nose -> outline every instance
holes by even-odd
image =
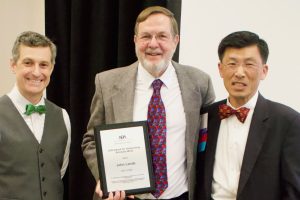
[[[41,74],[39,65],[37,62],[35,65],[34,63],[32,74],[35,76],[39,76]]]
[[[158,42],[156,37],[154,34],[149,42],[149,47],[150,47],[154,48],[158,46]]]
[[[236,70],[235,75],[236,77],[241,78],[245,76],[245,70],[243,66],[244,65],[239,65]]]

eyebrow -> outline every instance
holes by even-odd
[[[256,61],[256,59],[252,57],[248,57],[250,58],[247,58],[244,60],[249,61]]]
[[[162,31],[157,33],[154,35],[163,34],[169,34],[169,33],[165,31]],[[149,32],[145,31],[146,32],[141,32],[140,35],[147,34],[153,35]]]
[[[255,61],[257,60],[253,57],[249,57],[242,60],[246,61]],[[229,57],[228,60],[238,61],[240,59],[233,57]]]

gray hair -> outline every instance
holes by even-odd
[[[20,46],[22,45],[30,47],[49,47],[51,52],[51,62],[54,66],[57,52],[57,49],[55,44],[47,37],[38,33],[30,31],[26,31],[26,32],[21,33],[17,38],[12,49],[12,58],[14,62],[17,62],[20,56]]]

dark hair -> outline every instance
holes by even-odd
[[[269,52],[269,51],[267,43],[256,34],[248,31],[237,31],[239,32],[234,32],[223,38],[219,45],[218,50],[218,54],[220,61],[222,61],[226,48],[231,48],[229,47],[236,48],[241,48],[250,46],[255,45],[258,47],[263,63],[266,64],[268,58]]]
[[[30,47],[49,47],[51,52],[51,61],[54,66],[55,62],[56,54],[57,52],[56,45],[47,37],[38,33],[31,31],[25,31],[27,32],[22,32],[17,38],[12,49],[12,58],[14,62],[17,62],[20,56],[20,46],[22,45]]]

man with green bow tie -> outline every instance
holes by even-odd
[[[50,77],[54,68],[56,53],[56,47],[50,39],[38,33],[28,31],[20,34],[16,40],[12,50],[11,69],[16,77],[16,83],[12,90],[6,95],[0,97],[0,199],[17,199],[40,200],[44,199],[55,200],[63,200],[63,183],[61,179],[64,175],[68,164],[68,160],[70,144],[70,122],[69,117],[65,109],[59,107],[45,98],[44,93],[50,81]]]

